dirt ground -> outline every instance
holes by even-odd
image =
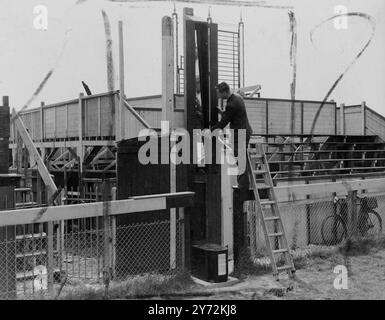
[[[108,299],[162,299],[171,300],[175,299],[228,300],[280,300],[284,299],[297,300],[351,300],[362,299],[385,300],[385,238],[380,240],[370,240],[348,242],[342,246],[333,248],[316,246],[293,251],[292,254],[297,271],[295,279],[289,279],[286,274],[280,274],[280,281],[275,281],[271,273],[262,262],[264,259],[258,259],[253,262],[245,258],[243,263],[238,263],[235,274],[239,278],[232,285],[218,284],[206,286],[193,282],[189,273],[182,273],[176,276],[158,275],[139,276],[123,282],[111,283],[108,292]],[[83,286],[69,283],[59,299],[103,299],[105,291],[104,286],[100,284]],[[347,266],[348,274],[347,289],[335,289],[334,283],[339,274],[334,273],[334,268],[339,265]]]
[[[342,254],[334,255],[326,259],[316,258],[309,259],[301,269],[297,270],[296,275],[297,280],[291,280],[285,275],[281,276],[279,282],[275,281],[271,274],[267,274],[259,276],[250,276],[238,283],[230,287],[226,287],[215,289],[215,294],[204,296],[195,296],[190,299],[206,299],[211,300],[234,299],[288,299],[292,300],[301,299],[329,299],[334,300],[343,299],[347,300],[356,299],[371,299],[380,300],[385,299],[385,250],[381,250],[365,255],[344,257]],[[348,280],[348,288],[339,290],[335,289],[333,284],[337,274],[333,273],[335,265],[346,265],[349,271]]]

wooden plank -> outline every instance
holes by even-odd
[[[129,110],[129,116],[133,115],[140,123],[142,125],[139,127],[144,128],[150,128],[155,126],[152,126],[136,111],[134,107],[130,105],[127,101],[123,101],[125,109]],[[150,111],[151,113],[155,113],[155,111]],[[158,126],[159,124],[155,122]]]
[[[367,132],[368,134],[372,134],[374,133],[379,136],[382,140],[385,140],[385,117],[382,116],[368,107],[366,107],[366,126]]]
[[[112,277],[115,278],[116,274],[116,236],[117,232],[116,227],[116,217],[112,216],[110,221],[111,223],[111,240],[110,247],[111,257],[111,261]],[[117,188],[112,186],[111,191],[111,197],[112,201],[116,201],[117,197]]]
[[[170,127],[173,127],[174,110],[174,47],[172,33],[172,19],[168,16],[164,16],[162,19],[162,120],[169,121],[170,123]]]
[[[266,128],[266,135],[270,134],[269,133],[269,107],[268,100],[266,100],[265,105],[265,114],[266,120],[265,118]]]
[[[345,105],[343,104],[341,104],[340,107],[340,134],[345,134],[345,111],[344,109]]]
[[[384,189],[385,192],[385,178],[380,178],[378,179],[355,180],[347,181],[334,182],[322,183],[306,184],[300,185],[280,186],[274,188],[276,195],[280,202],[287,201],[296,201],[296,199],[301,198],[307,195],[317,197],[321,197],[327,195],[329,195],[334,192],[340,195],[347,195],[348,190],[360,191],[365,190]]]
[[[14,122],[16,126],[18,132],[23,140],[23,142],[29,153],[34,159],[37,165],[39,173],[48,189],[51,194],[54,194],[57,190],[55,183],[54,183],[50,174],[38,152],[34,144],[24,126],[22,121],[18,115],[17,117],[15,110],[13,109]]]
[[[101,135],[101,100],[99,96],[97,99],[97,122],[98,120],[97,127],[97,136],[100,137]]]
[[[232,153],[226,152],[225,157],[226,157],[223,165],[221,165],[221,200],[222,204],[221,209],[221,245],[228,247],[229,273],[232,273],[234,268],[234,248],[233,225],[233,209],[232,186],[232,181],[234,177],[230,174],[230,170],[235,168],[234,167],[230,167],[230,163],[236,163]]]
[[[362,135],[366,135],[366,103],[364,100],[361,105],[361,111],[362,121],[361,125]]]
[[[94,203],[78,204],[72,205],[37,208],[24,209],[0,211],[0,226],[7,226],[24,224],[39,223],[62,220],[66,220],[95,217],[103,217],[103,202],[98,202]],[[166,195],[149,199],[130,199],[114,201],[110,201],[110,215],[120,215],[132,213],[137,213],[150,211],[163,210],[167,208],[166,199]]]
[[[85,94],[81,93],[79,94],[78,107],[78,139],[77,154],[79,158],[79,169],[81,175],[83,172],[84,150],[83,143],[83,100],[82,102],[84,95]]]
[[[172,31],[172,19],[168,16],[164,16],[162,19],[162,121],[168,121],[167,127],[167,131],[173,128],[174,124],[174,104],[173,106],[174,98],[174,55]],[[177,240],[176,236],[177,228],[176,210],[173,207],[170,211],[170,268],[172,269],[176,268],[176,246]],[[176,166],[171,160],[170,165],[170,192],[176,192]],[[176,141],[171,141],[170,149],[172,149]],[[163,150],[168,153],[169,150]]]

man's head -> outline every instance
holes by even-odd
[[[228,99],[229,98],[231,94],[229,85],[225,82],[222,82],[216,86],[217,94],[218,94],[218,98],[224,99]]]

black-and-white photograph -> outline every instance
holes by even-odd
[[[355,300],[385,300],[385,80],[385,2],[381,0],[167,0],[0,0],[0,300],[109,300],[146,301],[146,305],[135,305],[146,319],[204,318],[245,319],[245,312],[236,300]]]

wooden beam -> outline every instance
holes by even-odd
[[[28,151],[31,156],[33,156],[35,162],[36,162],[39,173],[48,189],[49,194],[52,195],[58,190],[54,182],[37,150],[20,117],[16,113],[14,109],[13,110],[14,123],[22,139],[24,144]]]
[[[174,99],[174,47],[172,33],[173,35],[172,21],[171,17],[165,15],[162,19],[162,120],[169,121],[171,129],[173,127],[174,119],[174,103],[173,105]]]
[[[173,34],[172,19],[168,16],[164,16],[162,19],[162,116],[161,121],[168,121],[167,131],[174,126],[174,55]],[[170,265],[171,269],[176,268],[176,230],[177,226],[176,211],[173,207],[170,211]],[[170,160],[170,192],[176,192],[176,165]],[[171,149],[175,143],[175,141],[171,141]],[[167,152],[170,150],[164,150]]]
[[[125,108],[129,110],[132,114],[133,115],[137,118],[145,128],[151,128],[151,127],[146,121],[143,117],[141,117],[137,111],[126,101],[124,101],[124,104]]]
[[[366,135],[366,103],[364,100],[361,104],[361,112],[362,126],[361,124],[362,128],[362,135]]]
[[[345,134],[345,106],[346,105],[342,104],[340,106],[340,134],[343,135]]]
[[[40,223],[53,221],[66,220],[94,217],[103,217],[103,202],[97,202],[95,203],[91,203],[70,205],[50,207],[23,209],[1,211],[0,226],[6,226],[36,223]],[[152,195],[149,197],[124,199],[126,200],[110,201],[110,215],[116,215],[134,213],[163,210],[167,209],[167,202],[172,199],[184,196],[187,199],[193,198],[194,194],[193,192],[180,192],[182,193]]]
[[[52,162],[51,161],[51,165],[54,165],[58,162],[64,157],[70,153],[70,152],[68,149],[65,151],[57,158]]]
[[[298,185],[280,186],[274,188],[276,194],[279,202],[294,201],[297,199],[301,199],[307,195],[317,197],[323,197],[326,195],[330,195],[334,192],[339,195],[347,195],[350,190],[356,191],[369,190],[367,191],[381,189],[385,190],[385,178],[380,178],[378,179],[354,180],[349,181],[345,181],[322,183],[308,184]]]
[[[105,167],[104,170],[108,170],[115,165],[116,165],[116,160],[113,160],[110,164]]]
[[[101,99],[99,96],[97,99],[98,103],[97,104],[97,118],[98,122],[97,127],[98,125],[97,130],[97,134],[100,138],[101,134]]]
[[[83,172],[84,153],[83,144],[83,100],[84,94],[80,92],[78,100],[78,122],[79,120],[78,127],[78,133],[79,133],[78,137],[77,150],[77,154],[79,161],[79,170],[81,175]]]
[[[102,148],[92,160],[90,163],[92,165],[94,165],[99,159],[100,158],[106,154],[109,150],[107,146],[106,146],[102,147]]]

